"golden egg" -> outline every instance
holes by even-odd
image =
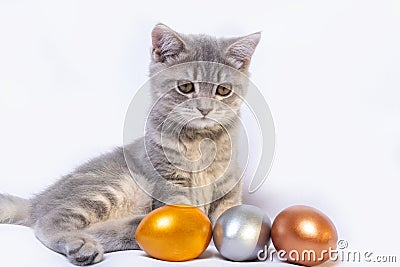
[[[335,250],[338,238],[336,228],[330,219],[320,211],[314,208],[300,205],[296,205],[288,208],[279,213],[275,219],[272,226],[271,233],[272,241],[276,250],[285,252],[283,258],[290,262],[302,265],[311,266],[321,264],[329,259],[329,250]]]
[[[187,205],[168,205],[157,209],[148,214],[139,224],[136,231],[136,240],[141,248],[148,254],[155,258],[168,261],[184,261],[196,258],[208,247],[212,234],[212,227],[209,219],[201,210],[193,206]]]

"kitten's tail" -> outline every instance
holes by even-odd
[[[29,200],[14,196],[10,195],[6,195],[0,194],[0,224],[15,224],[27,226],[30,226],[30,222],[31,206]]]

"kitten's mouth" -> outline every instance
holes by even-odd
[[[215,121],[210,118],[206,116],[202,116],[204,117],[200,117],[193,120],[197,120],[204,121],[214,122]]]
[[[204,116],[203,117],[199,117],[191,120],[188,124],[189,127],[197,129],[202,129],[214,126],[215,123],[216,122],[208,117]]]

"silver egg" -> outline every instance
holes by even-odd
[[[270,236],[271,222],[269,218],[260,208],[250,205],[238,205],[226,210],[217,220],[214,226],[213,233],[213,240],[217,249],[223,257],[233,261],[248,261],[256,259],[260,250],[264,251],[268,247],[270,240]]]

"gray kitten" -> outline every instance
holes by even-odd
[[[171,66],[185,66],[177,64],[197,61],[218,63],[236,70],[244,76],[248,74],[249,63],[260,38],[259,33],[237,38],[216,38],[205,35],[187,35],[179,34],[162,24],[157,24],[152,31],[152,59],[150,65],[150,75],[163,74],[153,81],[151,87],[153,100],[155,104],[149,115],[144,137],[130,144],[98,157],[84,164],[58,181],[43,192],[28,200],[8,195],[0,195],[0,222],[32,226],[38,239],[47,247],[66,256],[75,265],[88,265],[101,261],[105,252],[133,249],[140,249],[134,238],[134,232],[141,219],[153,209],[169,203],[186,203],[196,205],[206,213],[213,223],[224,210],[241,203],[241,194],[240,171],[236,162],[236,142],[238,114],[242,99],[232,91],[235,86],[246,88],[245,82],[233,74],[224,73],[225,68],[206,68],[202,65],[188,65],[181,71],[166,72]],[[158,176],[170,182],[174,187],[160,186]],[[225,76],[224,85],[197,81],[221,80]],[[143,181],[149,186],[139,187],[136,181]]]

